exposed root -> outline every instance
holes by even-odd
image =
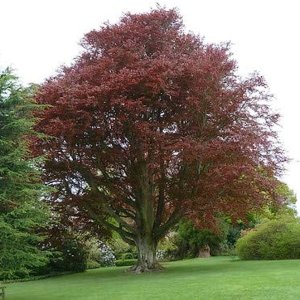
[[[145,264],[138,264],[131,267],[130,267],[128,271],[131,272],[138,274],[140,274],[146,272],[153,272],[162,271],[164,269],[162,265],[157,262],[150,267]]]

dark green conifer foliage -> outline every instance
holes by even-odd
[[[29,88],[25,89],[18,82],[18,80],[9,69],[0,72],[0,279],[9,279],[22,277],[30,273],[31,270],[43,264],[47,261],[46,253],[38,249],[37,245],[42,238],[36,233],[41,224],[46,224],[48,217],[48,211],[41,199],[45,191],[43,186],[40,182],[40,175],[37,166],[37,159],[30,159],[29,142],[30,138],[35,134],[32,128],[34,123],[33,111],[38,107],[31,99],[32,89]]]

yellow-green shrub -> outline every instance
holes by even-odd
[[[237,253],[240,258],[249,260],[254,259],[293,259],[300,258],[300,223],[299,219],[288,217],[269,221],[259,225],[248,232],[237,241],[236,247]]]

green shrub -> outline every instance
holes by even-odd
[[[88,250],[88,259],[87,257],[88,262],[91,261],[92,261],[96,262],[100,264],[101,260],[101,256],[99,242],[100,241],[95,238],[89,238],[85,243],[86,246]]]
[[[300,223],[299,219],[288,217],[284,217],[284,218],[272,220],[259,225],[255,228],[249,231],[238,240],[236,247],[237,253],[240,258],[249,260],[252,259],[296,259],[300,258]]]
[[[238,255],[236,253],[236,249],[235,247],[230,245],[226,239],[224,242],[220,243],[218,254],[218,255],[223,256],[234,256]]]
[[[177,249],[174,256],[174,251],[170,251],[175,259],[190,258],[197,257],[199,254],[199,249],[204,246],[208,245],[210,247],[210,251],[211,255],[215,255],[219,254],[220,248],[220,244],[225,240],[228,230],[229,226],[224,220],[220,219],[218,226],[219,231],[215,232],[209,229],[200,229],[194,226],[192,222],[187,220],[183,220],[179,223],[177,231],[177,235],[174,243]]]
[[[112,250],[117,260],[118,259],[122,259],[122,255],[125,253],[131,253],[136,252],[136,247],[131,246],[124,242],[118,234],[114,232],[112,238],[106,243],[109,245]]]
[[[81,240],[77,239],[66,239],[63,244],[61,261],[56,265],[56,268],[60,271],[64,272],[62,271],[82,272],[86,270],[87,268],[87,263],[88,251],[85,247],[84,243]]]
[[[124,260],[130,259],[134,259],[134,257],[133,253],[129,252],[125,252],[127,253],[124,253],[121,255],[121,259]]]
[[[33,275],[43,275],[51,273],[70,272],[84,272],[87,268],[87,264],[89,249],[86,244],[86,240],[84,236],[76,233],[68,228],[62,225],[58,226],[54,226],[47,231],[48,238],[39,246],[43,249],[45,249],[51,253],[50,259],[48,264],[42,269],[37,269]]]
[[[87,269],[93,269],[100,268],[101,266],[99,262],[92,260],[88,260],[87,263]]]
[[[124,266],[132,266],[136,264],[137,260],[135,259],[124,259],[119,260],[116,260],[115,266],[116,265],[117,267]]]

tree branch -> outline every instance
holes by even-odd
[[[178,222],[183,215],[182,209],[176,208],[170,216],[168,220],[156,230],[155,235],[155,236],[158,240],[163,237],[168,230]]]
[[[119,223],[119,227],[109,222],[94,212],[93,207],[89,204],[85,202],[85,206],[87,209],[87,214],[90,216],[97,222],[103,226],[119,233],[123,240],[127,242],[128,244],[135,245],[135,234],[126,230],[124,230],[122,226]]]

